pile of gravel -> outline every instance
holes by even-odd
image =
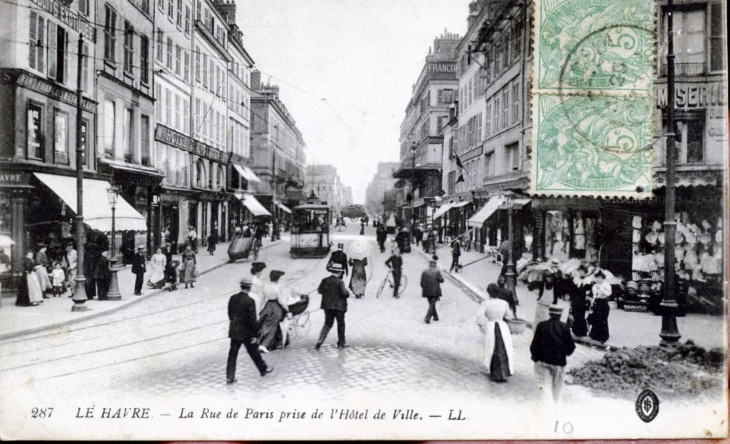
[[[588,361],[583,367],[572,369],[568,373],[571,377],[570,383],[586,386],[597,391],[610,393],[612,396],[632,398],[646,388],[652,389],[658,396],[666,398],[693,397],[706,393],[722,393],[718,389],[723,387],[723,372],[725,356],[723,348],[716,348],[708,351],[689,340],[676,348],[639,346],[635,348],[623,347],[615,351],[606,353],[600,361]]]

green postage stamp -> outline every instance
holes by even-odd
[[[531,168],[531,193],[548,195],[645,198],[651,196],[653,171],[652,126],[655,100],[653,91],[655,7],[653,0],[537,0],[535,4],[534,61],[532,80],[532,144],[534,151]]]

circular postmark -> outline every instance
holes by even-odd
[[[649,389],[645,389],[638,397],[635,404],[635,410],[640,419],[646,423],[653,421],[659,413],[659,400],[655,393]]]

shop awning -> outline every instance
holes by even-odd
[[[452,203],[447,203],[438,208],[438,209],[433,215],[433,219],[437,219],[443,215],[456,204]]]
[[[84,223],[94,229],[104,232],[110,232],[112,224],[112,210],[108,200],[107,190],[111,187],[108,181],[84,179],[83,184]],[[77,213],[76,177],[62,176],[40,173],[33,173],[36,177],[60,197],[73,212]],[[115,231],[147,231],[146,218],[138,212],[120,195],[115,210]]]
[[[291,214],[291,210],[286,206],[280,202],[276,202],[276,205],[283,211],[287,213]]]
[[[460,201],[455,204],[454,204],[453,208],[456,208],[463,207],[467,205],[473,203],[469,201]]]
[[[232,164],[239,175],[245,179],[250,182],[260,182],[260,180],[256,174],[249,168],[235,163]]]
[[[468,220],[468,225],[472,227],[481,228],[486,220],[497,210],[504,200],[503,196],[493,196],[477,213]]]
[[[245,194],[242,199],[243,205],[255,216],[271,216],[271,214],[254,196],[249,194]]]

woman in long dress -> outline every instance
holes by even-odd
[[[192,288],[194,288],[194,283],[196,280],[195,276],[196,260],[196,256],[192,249],[190,245],[188,245],[182,255],[182,259],[184,268],[182,279],[183,283],[185,283],[185,288],[188,288],[188,284]]]
[[[48,270],[50,266],[50,263],[46,255],[47,247],[41,244],[35,258],[35,270],[42,294],[43,293],[52,291],[52,284],[49,277]]]
[[[16,305],[21,306],[35,306],[43,302],[43,298],[39,280],[35,271],[35,263],[32,251],[29,251],[26,256],[22,261],[23,276],[19,283],[18,294],[16,301]]]
[[[349,264],[352,268],[351,281],[350,279],[349,289],[355,294],[356,298],[362,298],[365,293],[367,282],[367,276],[365,267],[369,264],[366,257],[362,259],[357,259],[353,258],[349,259]]]
[[[610,309],[608,303],[608,299],[612,293],[611,285],[604,281],[605,276],[599,271],[596,275],[596,284],[592,286],[593,298],[591,313],[588,318],[591,327],[589,333],[589,337],[594,340],[603,343],[609,339],[609,331],[608,318]]]
[[[514,373],[513,354],[513,348],[511,334],[507,325],[503,320],[511,311],[507,302],[497,298],[496,293],[495,296],[490,295],[489,299],[485,300],[480,306],[477,322],[485,336],[483,362],[492,380],[496,382],[506,382],[508,377]]]
[[[147,285],[153,288],[158,289],[165,287],[165,268],[167,264],[167,257],[163,253],[161,247],[158,247],[155,254],[151,257],[150,266],[151,273],[149,277]]]
[[[591,288],[583,282],[585,274],[585,268],[579,267],[574,274],[572,281],[569,282],[569,287],[568,291],[570,298],[570,316],[572,320],[571,325],[571,329],[574,335],[578,337],[582,337],[586,336],[588,332],[588,328],[586,320],[586,312],[588,307],[587,300],[587,293]]]
[[[288,298],[285,292],[280,286],[278,282],[284,272],[277,270],[272,270],[269,278],[270,282],[263,287],[263,297],[265,304],[261,312],[260,320],[259,347],[260,351],[266,353],[284,345],[283,337],[283,333],[280,328],[280,324],[285,318],[288,311]]]

